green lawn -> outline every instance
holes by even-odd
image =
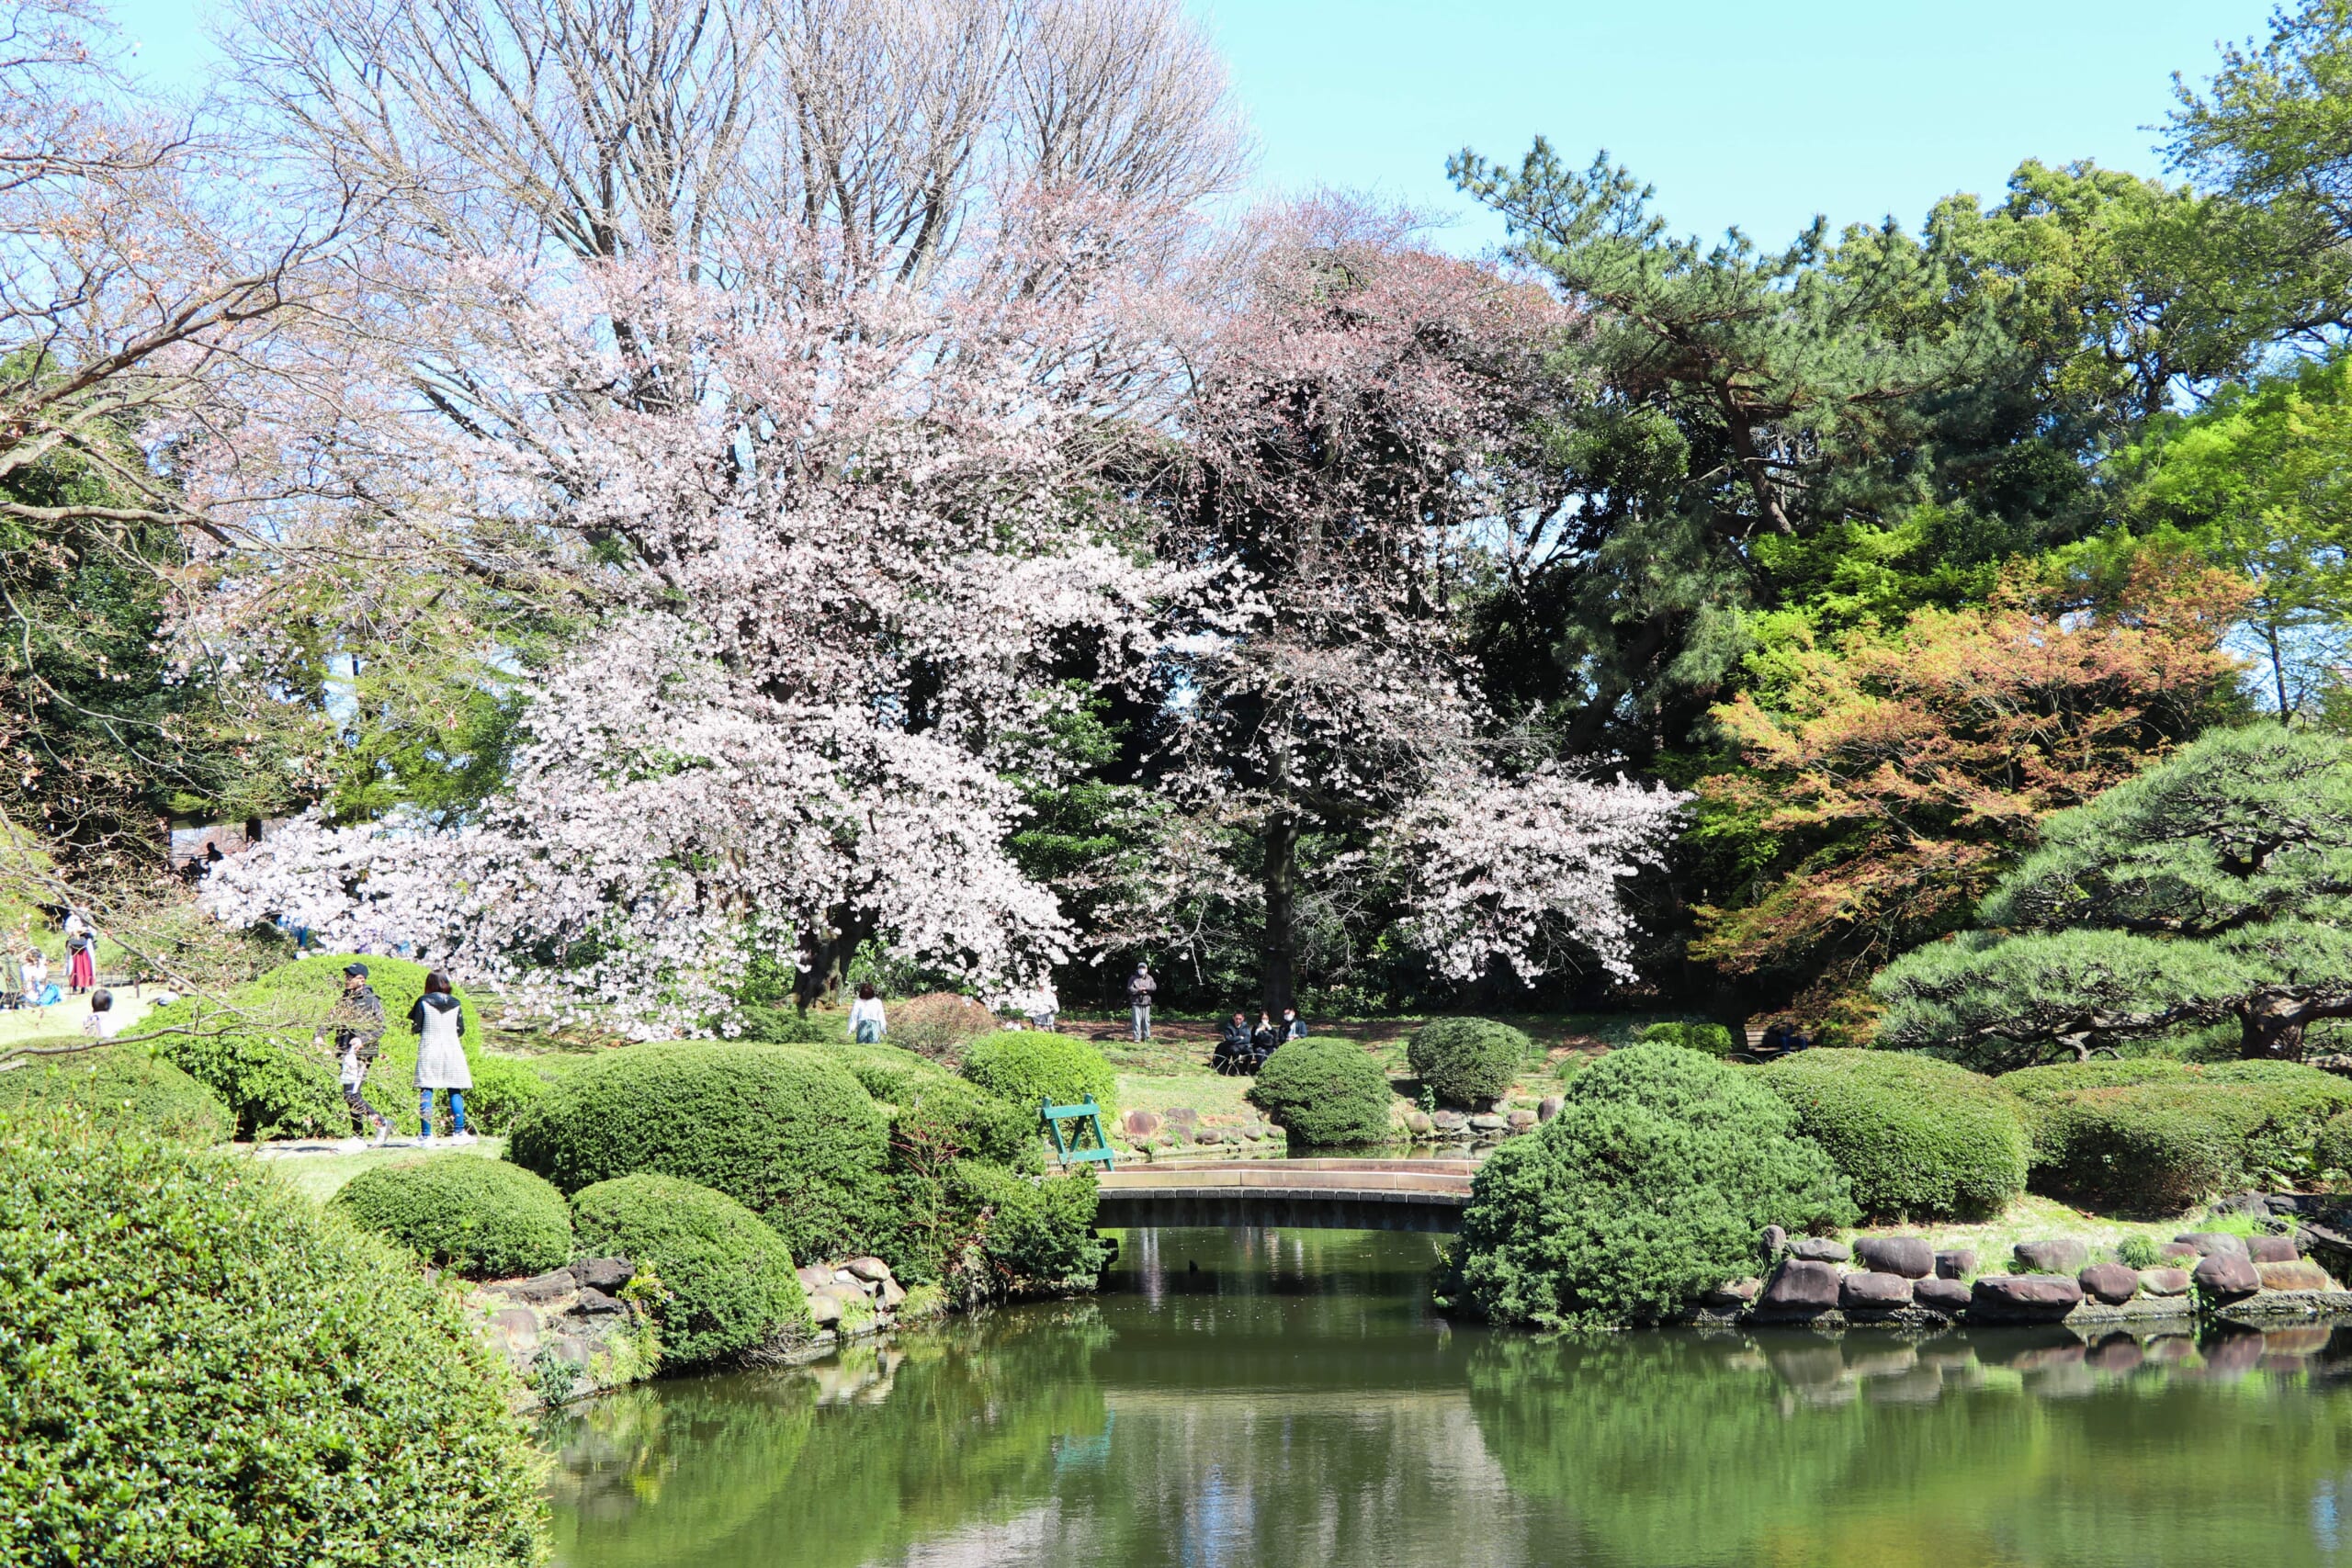
[[[433,1150],[400,1146],[340,1153],[248,1155],[277,1177],[322,1204],[359,1172],[378,1166],[411,1163],[445,1152],[497,1159],[503,1154],[504,1139],[489,1136],[470,1145],[452,1145],[438,1139]]]

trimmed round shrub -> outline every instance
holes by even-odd
[[[2346,1112],[2332,1118],[2323,1125],[2315,1140],[2314,1163],[2321,1171],[2334,1170],[2352,1172],[2352,1112]]]
[[[2323,1168],[2316,1146],[2324,1123],[2352,1106],[2352,1085],[2299,1063],[2234,1062],[2203,1066],[2156,1058],[2066,1064],[2012,1072],[1997,1080],[2022,1101],[2032,1143],[2031,1184],[2035,1190],[2068,1201],[2145,1213],[2173,1215],[2218,1191],[2308,1179]]]
[[[959,1161],[949,1168],[945,1185],[961,1208],[975,1214],[987,1280],[962,1281],[966,1294],[1006,1298],[1092,1289],[1111,1250],[1093,1230],[1098,1202],[1097,1184],[1091,1171],[1075,1171],[1047,1176],[1026,1176],[987,1162]]]
[[[0,1136],[0,1562],[148,1568],[196,1563],[296,1568],[320,1563],[433,1562],[483,1568],[538,1562],[546,1536],[538,1456],[508,1405],[515,1382],[504,1358],[480,1342],[454,1293],[427,1280],[411,1258],[329,1215],[244,1159],[52,1118],[27,1118]]]
[[[1716,1057],[1728,1056],[1739,1043],[1729,1028],[1716,1022],[1676,1021],[1654,1023],[1644,1029],[1639,1037],[1640,1043],[1672,1045]]]
[[[1796,1134],[1794,1113],[1775,1095],[1729,1066],[1679,1047],[1644,1044],[1609,1055],[1572,1080],[1562,1113],[1533,1134],[1505,1143],[1478,1170],[1455,1246],[1448,1292],[1496,1322],[1602,1326],[1659,1321],[1685,1311],[1705,1292],[1758,1267],[1758,1236],[1767,1224],[1811,1231],[1852,1223],[1856,1215],[1847,1180],[1818,1145]]]
[[[377,1110],[410,1121],[417,1107],[413,1081],[417,1042],[405,1021],[408,1011],[423,994],[427,967],[395,956],[336,953],[310,956],[277,967],[225,994],[232,1013],[192,997],[151,1012],[141,1020],[141,1031],[181,1030],[153,1042],[153,1050],[218,1094],[236,1117],[240,1135],[344,1134],[352,1124],[340,1088],[333,1043],[313,1044],[313,1034],[341,999],[343,968],[356,958],[370,970],[370,984],[384,1006],[387,1029],[364,1091]],[[485,1071],[478,1010],[462,987],[457,990],[467,1023],[461,1042],[479,1083]],[[499,1096],[493,1089],[479,1114],[469,1099],[469,1123],[488,1132],[501,1131]]]
[[[234,1130],[233,1119],[217,1096],[179,1069],[154,1057],[141,1045],[113,1045],[45,1061],[0,1075],[0,1111],[78,1108],[96,1125],[110,1128],[141,1128],[196,1145],[227,1141]]]
[[[1310,1147],[1351,1147],[1390,1143],[1399,1138],[1390,1117],[1395,1095],[1384,1066],[1357,1042],[1328,1037],[1312,1037],[1288,1042],[1266,1058],[1246,1097],[1283,1129],[1291,1144]]]
[[[964,1077],[1012,1103],[1034,1111],[1042,1099],[1057,1105],[1078,1105],[1092,1095],[1107,1125],[1114,1113],[1115,1077],[1102,1051],[1090,1043],[1061,1034],[1025,1030],[994,1032],[973,1042],[965,1054],[961,1068]]]
[[[656,1305],[665,1366],[711,1361],[759,1347],[787,1329],[814,1327],[790,1251],[784,1239],[757,1215],[722,1192],[678,1178],[649,1173],[620,1178],[586,1187],[572,1199],[575,1231],[581,1257],[624,1257],[658,1277],[668,1296]]]
[[[851,1072],[889,1115],[894,1149],[928,1163],[969,1156],[1023,1169],[1042,1169],[1044,1150],[1035,1107],[1016,1104],[912,1053],[887,1045],[853,1045],[843,1058]]]
[[[1408,1062],[1414,1075],[1441,1100],[1453,1105],[1482,1109],[1508,1093],[1520,1073],[1526,1067],[1532,1047],[1528,1036],[1511,1026],[1475,1018],[1446,1018],[1430,1021],[1416,1031],[1408,1043]]]
[[[1881,1220],[1984,1219],[1996,1214],[2025,1190],[2030,1145],[2016,1100],[1993,1080],[1951,1064],[1909,1054],[1876,1050],[1815,1049],[1775,1063],[1758,1073],[1760,1081],[1796,1111],[1798,1131],[1820,1144],[1849,1179],[1855,1201],[1866,1216]]]
[[[883,1173],[889,1152],[885,1115],[837,1055],[816,1047],[673,1041],[609,1050],[571,1070],[523,1111],[510,1134],[507,1156],[569,1192],[622,1177],[654,1172],[701,1184],[729,1196],[765,1218],[797,1257],[821,1257],[861,1247],[884,1222]]]
[[[455,1151],[413,1162],[376,1167],[357,1174],[336,1193],[330,1205],[363,1228],[404,1245],[428,1261],[475,1280],[539,1274],[562,1266],[573,1258],[571,1216],[561,1192],[543,1179],[511,1163]]]

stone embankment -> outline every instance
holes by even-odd
[[[2073,1239],[2019,1242],[2003,1271],[1983,1269],[1973,1250],[1937,1250],[1923,1237],[1866,1236],[1854,1243],[1791,1236],[1775,1226],[1763,1234],[1764,1251],[1775,1261],[1768,1275],[1730,1281],[1702,1300],[1700,1321],[1930,1327],[1953,1324],[2063,1324],[2079,1326],[2204,1315],[2241,1323],[2307,1320],[2352,1313],[2352,1295],[2306,1256],[2295,1235],[2242,1235],[2217,1232],[2189,1232],[2163,1246],[2154,1266],[2136,1269],[2112,1258],[2094,1258],[2089,1244]]]
[[[1260,1120],[1227,1128],[1205,1124],[1197,1110],[1179,1107],[1163,1111],[1133,1109],[1121,1119],[1120,1129],[1129,1148],[1148,1156],[1197,1146],[1225,1146],[1246,1150],[1254,1145],[1283,1146],[1286,1137],[1279,1128]],[[1448,1109],[1430,1111],[1416,1109],[1403,1113],[1403,1131],[1414,1144],[1425,1146],[1457,1145],[1466,1149],[1490,1145],[1530,1132],[1557,1114],[1564,1102],[1559,1097],[1548,1097],[1536,1108],[1497,1106],[1488,1111],[1474,1112]]]
[[[487,1340],[511,1359],[526,1386],[517,1406],[525,1411],[560,1404],[651,1377],[661,1367],[659,1333],[646,1292],[628,1258],[587,1259],[540,1276],[484,1283],[468,1295]],[[793,1331],[746,1359],[763,1364],[794,1364],[820,1358],[849,1340],[866,1337],[944,1311],[944,1297],[934,1288],[906,1289],[878,1258],[861,1257],[813,1265],[798,1269],[814,1331]]]

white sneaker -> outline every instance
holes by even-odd
[[[393,1136],[393,1131],[389,1123],[380,1123],[377,1128],[373,1141],[375,1146],[382,1146],[390,1143]]]

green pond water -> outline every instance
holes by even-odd
[[[1425,1307],[1438,1238],[1343,1232],[1169,1232],[1128,1235],[1120,1269],[1100,1299],[1000,1311],[792,1370],[667,1381],[605,1398],[549,1424],[560,1562],[566,1568],[1116,1564],[1123,1568],[1758,1564],[2265,1564],[2352,1562],[2352,1328],[2083,1343],[2059,1329],[1953,1334],[1914,1345],[1883,1335],[1645,1333],[1577,1341],[1450,1326]]]

